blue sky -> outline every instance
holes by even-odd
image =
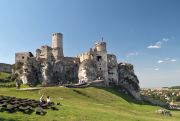
[[[131,63],[135,66],[135,72],[139,78],[141,87],[154,87],[167,86],[180,85],[180,16],[180,0],[0,0],[0,63],[14,63],[14,58],[15,52],[27,51],[31,51],[33,52],[42,45],[51,45],[51,36],[52,32],[61,32],[64,36],[64,54],[67,56],[75,56],[83,52],[88,51],[90,47],[92,47],[94,43],[103,37],[107,44],[108,52],[116,54],[119,62],[124,61]]]

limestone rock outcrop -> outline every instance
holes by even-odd
[[[80,64],[79,69],[78,76],[80,81],[84,81],[80,83],[87,82],[93,81],[97,79],[97,67],[94,61],[92,60],[85,60]]]
[[[137,77],[134,72],[134,68],[133,65],[126,63],[119,63],[118,66],[118,79],[119,77],[118,85],[124,88],[134,97],[138,100],[141,100],[140,92],[139,81]]]
[[[15,65],[15,73],[18,73],[24,84],[27,84],[31,86],[34,86],[38,84],[41,84],[45,86],[52,85],[65,84],[74,83],[78,83],[78,65],[74,63],[74,62],[68,65],[66,65],[67,63],[67,59],[66,61],[64,60],[51,63],[46,61],[40,61],[42,62],[29,60],[24,63],[17,62]]]

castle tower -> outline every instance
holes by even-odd
[[[105,52],[106,53],[107,52],[106,47],[106,42],[98,42],[96,43],[95,44],[95,50],[98,52]]]
[[[94,59],[96,62],[98,73],[98,78],[105,80],[106,87],[107,86],[109,85],[108,78],[108,70],[107,59],[107,55],[106,42],[97,42],[99,43],[95,43],[94,50],[95,54],[93,55],[95,56]]]
[[[53,33],[52,36],[52,52],[54,56],[55,59],[57,60],[61,58],[62,57],[64,57],[63,50],[63,34],[59,33]]]

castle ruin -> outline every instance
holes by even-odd
[[[106,42],[103,41],[95,43],[94,47],[90,48],[88,52],[80,54],[75,57],[65,57],[63,51],[63,34],[59,33],[52,33],[52,47],[46,45],[36,50],[36,54],[35,56],[30,52],[24,52],[16,53],[15,58],[15,64],[14,73],[18,73],[24,84],[28,84],[32,86],[38,84],[47,85],[68,84],[85,83],[89,83],[93,82],[97,80],[101,80],[100,83],[101,86],[110,86],[115,85],[120,86],[128,90],[135,97],[139,98],[139,83],[138,79],[134,73],[133,67],[131,64],[123,63],[118,63],[115,55],[111,54],[108,54],[106,46]]]

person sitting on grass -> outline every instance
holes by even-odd
[[[47,104],[50,105],[51,104],[51,100],[49,96],[47,96]]]
[[[43,103],[44,101],[43,96],[44,96],[43,94],[40,98],[40,103]]]

